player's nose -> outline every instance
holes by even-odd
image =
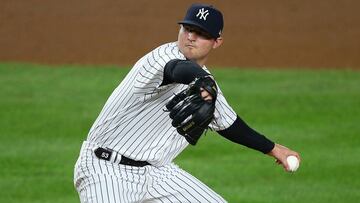
[[[197,34],[193,32],[188,32],[187,39],[188,37],[188,40],[192,41],[196,40],[197,36]]]

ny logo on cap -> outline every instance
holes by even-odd
[[[207,16],[209,15],[209,11],[208,10],[204,10],[204,8],[203,8],[199,9],[199,10],[196,16],[197,17],[200,19],[206,20]]]

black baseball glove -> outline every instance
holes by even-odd
[[[179,134],[183,135],[186,139],[191,145],[195,145],[202,134],[208,127],[214,116],[216,98],[217,96],[217,87],[215,81],[209,76],[199,78],[195,79],[192,83],[189,84],[189,87],[173,97],[166,105],[167,110],[170,112],[170,117],[172,120],[172,124],[177,130]],[[201,91],[207,91],[211,95],[212,99],[210,100],[205,100],[201,95]]]

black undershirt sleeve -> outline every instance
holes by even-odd
[[[209,75],[206,71],[201,68],[198,64],[192,61],[186,60],[175,59],[170,61],[165,65],[164,72],[164,76],[163,81],[161,85],[165,85],[173,83],[189,84],[190,83],[196,78],[204,76]]]
[[[265,136],[260,134],[251,128],[238,116],[234,123],[228,128],[224,130],[218,131],[217,132],[222,136],[234,142],[245,146],[259,151],[264,153],[265,154],[269,153],[274,147],[274,142],[273,142],[265,137]]]

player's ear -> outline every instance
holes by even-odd
[[[217,37],[219,38],[215,39],[213,46],[213,49],[215,49],[221,46],[223,42],[223,38],[221,37]]]

